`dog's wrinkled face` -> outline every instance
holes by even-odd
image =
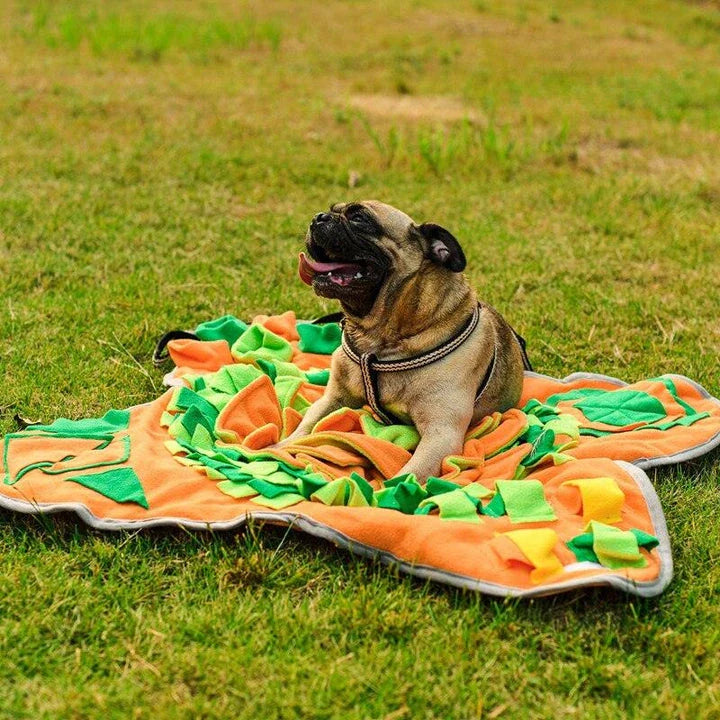
[[[465,258],[458,242],[449,232],[434,224],[416,225],[409,216],[393,207],[375,200],[332,205],[329,212],[318,213],[313,219],[308,229],[305,240],[308,255],[300,254],[299,274],[302,280],[313,288],[319,296],[339,299],[347,312],[360,317],[368,314],[379,296],[393,292],[393,287],[427,267],[459,272],[465,268]]]

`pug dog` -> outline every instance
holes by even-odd
[[[368,403],[384,421],[414,424],[421,438],[410,460],[398,473],[414,473],[420,482],[439,473],[443,457],[461,452],[468,427],[495,411],[503,411],[516,405],[520,398],[527,357],[519,338],[497,310],[479,301],[462,273],[467,261],[458,240],[447,230],[434,223],[417,224],[405,213],[378,200],[337,204],[313,217],[305,237],[306,251],[300,254],[299,275],[319,296],[339,300],[344,312],[343,343],[332,355],[330,379],[323,397],[310,407],[288,443],[310,433],[319,420],[341,407],[360,408]]]

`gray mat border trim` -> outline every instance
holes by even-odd
[[[639,458],[631,463],[646,470],[647,469],[680,463],[697,458],[710,452],[720,445],[720,431],[705,442],[692,448],[668,455],[651,458]],[[544,374],[529,371],[525,371],[525,376],[537,377],[567,384],[580,379],[598,379],[611,382],[621,387],[632,384],[611,376],[585,372],[576,372],[562,379],[558,379]],[[672,373],[664,373],[663,376],[684,381],[694,387],[704,399],[713,401],[720,408],[720,400],[712,395],[700,384],[684,375]]]
[[[669,536],[662,506],[649,478],[643,469],[686,461],[703,455],[720,445],[720,432],[709,440],[699,446],[668,456],[640,459],[633,462],[613,461],[634,478],[646,501],[659,543],[657,550],[661,559],[659,577],[650,582],[637,582],[618,571],[610,572],[590,578],[571,578],[536,588],[524,589],[492,583],[427,566],[403,561],[391,553],[356,541],[336,530],[302,514],[283,511],[253,511],[224,522],[202,522],[180,518],[169,517],[132,521],[125,521],[97,518],[83,503],[36,503],[14,499],[0,495],[0,508],[30,514],[52,514],[62,512],[74,512],[87,526],[104,531],[137,530],[155,527],[181,527],[194,530],[227,531],[245,526],[249,518],[292,527],[327,541],[354,554],[376,560],[412,576],[497,597],[534,598],[594,586],[606,586],[645,598],[658,597],[666,588],[673,578],[673,561]],[[560,379],[527,370],[526,375],[568,384],[579,379],[601,379],[623,387],[630,384],[617,378],[595,373],[577,372]],[[706,399],[713,400],[720,408],[720,402],[703,387],[691,379],[679,374],[665,374],[689,383]]]
[[[421,579],[431,580],[455,587],[479,592],[496,597],[532,598],[594,586],[607,586],[646,598],[654,597],[662,593],[672,579],[673,569],[669,537],[661,505],[649,479],[642,469],[629,463],[614,461],[635,479],[646,500],[656,534],[660,543],[657,549],[661,556],[660,573],[656,580],[649,582],[637,582],[618,571],[610,572],[590,578],[573,578],[534,588],[526,589],[492,583],[431,567],[402,560],[390,553],[359,542],[328,526],[302,514],[283,511],[270,512],[261,510],[243,514],[229,521],[209,523],[180,518],[167,517],[132,521],[125,521],[97,518],[83,503],[35,503],[0,496],[0,508],[29,514],[52,514],[62,512],[74,512],[87,526],[104,531],[138,530],[155,527],[180,527],[193,530],[226,531],[243,527],[250,518],[292,527],[327,541],[354,554],[374,560]]]

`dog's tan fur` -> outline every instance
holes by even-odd
[[[523,374],[523,359],[519,345],[511,329],[498,312],[483,303],[478,325],[467,340],[448,356],[430,365],[409,371],[378,374],[379,393],[383,406],[399,418],[416,426],[421,438],[412,458],[400,472],[412,472],[421,480],[438,473],[443,456],[461,452],[467,427],[493,412],[510,408],[519,401]],[[383,229],[385,235],[377,241],[392,259],[391,272],[381,287],[370,312],[361,317],[346,316],[345,331],[359,353],[372,352],[381,360],[405,358],[426,352],[454,337],[465,325],[477,302],[476,294],[462,275],[428,260],[426,249],[410,231],[417,227],[409,216],[393,207],[374,201],[366,201],[361,204],[373,213]],[[319,420],[340,407],[360,407],[366,403],[360,368],[339,348],[333,354],[330,381],[322,398],[310,407],[291,440],[309,433]],[[496,351],[495,366],[479,402],[475,402],[477,391]],[[331,211],[341,213],[344,205],[335,205]]]

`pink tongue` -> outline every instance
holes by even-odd
[[[356,270],[358,266],[356,264],[336,262],[323,262],[315,261],[307,257],[302,251],[300,254],[300,262],[308,266],[313,271],[317,273],[323,273],[332,272],[345,269]]]
[[[307,257],[304,252],[300,252],[299,257],[299,274],[301,279],[307,284],[311,284],[314,274],[319,273],[333,273],[345,271],[350,274],[353,274],[360,269],[357,264],[336,262],[319,262]]]

